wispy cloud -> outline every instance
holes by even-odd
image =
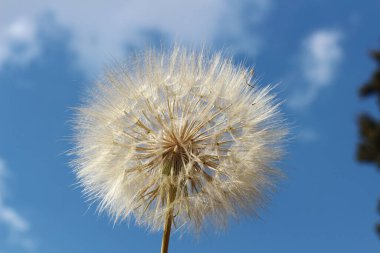
[[[227,45],[237,54],[243,54],[244,56],[252,59],[258,55],[263,46],[263,40],[264,40],[259,31],[270,12],[274,4],[272,0],[243,0],[237,1],[229,0],[228,12],[223,14],[223,18],[221,19],[217,28],[217,34],[216,39],[226,43],[227,40]]]
[[[20,18],[15,20],[14,20],[4,27],[0,33],[0,69],[5,62],[9,62],[19,64],[25,64],[38,55],[39,51],[39,46],[36,39],[36,28],[33,22],[26,19]]]
[[[299,65],[300,70],[302,74],[302,80],[305,82],[306,86],[297,91],[289,101],[289,105],[291,108],[298,109],[306,108],[314,102],[320,91],[328,86],[332,83],[342,59],[343,55],[343,50],[341,44],[342,36],[342,32],[338,30],[319,30],[314,32],[303,41]]]
[[[18,245],[22,247],[27,250],[32,251],[35,246],[33,240],[30,238],[28,233],[29,229],[29,222],[22,217],[14,208],[6,204],[4,200],[5,198],[5,193],[7,190],[5,179],[8,173],[5,162],[0,156],[0,228],[7,231],[8,235],[7,241],[11,244]]]
[[[313,142],[317,140],[318,139],[318,135],[314,129],[307,128],[303,128],[298,132],[297,137],[296,135],[298,141],[306,143]]]
[[[255,52],[255,42],[259,36],[249,36],[252,31],[247,32],[244,25],[251,29],[251,23],[259,23],[268,12],[272,1],[266,0],[237,1],[223,0],[185,0],[181,1],[171,0],[154,1],[146,0],[135,0],[127,1],[121,0],[99,1],[92,1],[90,9],[86,1],[42,1],[36,0],[22,1],[23,8],[20,8],[21,1],[15,0],[13,1],[6,1],[3,5],[4,12],[0,18],[0,22],[9,28],[16,22],[20,22],[23,33],[22,40],[24,44],[28,46],[30,52],[24,58],[29,61],[36,53],[34,28],[38,25],[38,17],[47,12],[52,13],[60,24],[71,32],[71,47],[79,56],[80,65],[93,70],[97,70],[108,56],[121,57],[125,54],[127,47],[140,48],[151,43],[145,36],[146,31],[157,31],[170,40],[179,41],[195,46],[212,43],[221,36],[230,38],[228,46],[234,49],[241,49],[248,53]],[[13,39],[0,30],[0,38],[7,38],[5,43],[0,44],[0,65],[14,55],[11,51]]]

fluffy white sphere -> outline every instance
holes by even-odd
[[[92,200],[99,200],[99,209],[107,212],[117,221],[133,216],[137,223],[146,225],[154,230],[163,228],[167,212],[172,211],[176,227],[200,229],[205,220],[217,225],[225,225],[229,216],[236,217],[240,214],[255,214],[272,185],[273,178],[278,172],[272,166],[281,157],[281,143],[287,132],[270,87],[260,88],[250,85],[251,71],[243,66],[234,66],[229,58],[225,59],[219,54],[209,56],[180,48],[175,48],[168,53],[149,51],[127,66],[119,66],[110,70],[91,92],[86,103],[78,108],[75,120],[75,159],[73,163],[77,177],[87,196]]]

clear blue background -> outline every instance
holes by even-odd
[[[305,91],[309,85],[302,75],[302,67],[298,63],[306,37],[319,29],[338,30],[341,34],[339,45],[342,53],[341,62],[334,69],[334,78],[319,91],[317,97],[309,104],[301,108],[292,108],[285,102],[283,109],[292,126],[292,138],[288,145],[286,158],[280,165],[288,178],[280,183],[276,192],[259,219],[243,218],[238,222],[232,221],[226,231],[218,232],[207,230],[197,238],[192,235],[175,233],[171,241],[170,252],[287,252],[291,253],[336,252],[380,252],[380,241],[374,231],[374,223],[380,219],[376,211],[377,200],[380,195],[380,175],[373,166],[358,164],[354,157],[358,141],[357,116],[363,110],[376,112],[375,101],[358,99],[357,90],[372,74],[376,64],[368,57],[369,50],[380,47],[380,34],[379,25],[380,5],[378,1],[299,1],[272,1],[261,22],[252,21],[252,16],[258,15],[248,0],[239,5],[240,29],[248,41],[261,37],[262,43],[257,45],[259,52],[252,53],[256,44],[250,42],[244,47],[236,46],[236,38],[222,34],[223,29],[210,41],[193,40],[207,45],[213,51],[222,48],[230,49],[237,62],[244,61],[247,66],[254,65],[260,84],[279,83],[278,90],[282,99],[291,99],[294,93]],[[0,68],[0,157],[5,161],[9,176],[4,180],[7,194],[2,200],[29,224],[26,231],[16,231],[6,223],[0,223],[0,252],[8,253],[27,252],[65,253],[70,252],[159,252],[161,233],[150,233],[132,223],[122,223],[114,225],[105,215],[97,215],[96,208],[85,201],[68,164],[71,159],[63,153],[71,147],[68,138],[71,134],[69,121],[72,117],[71,107],[78,105],[85,90],[101,72],[96,68],[87,69],[80,60],[81,51],[72,47],[75,36],[70,26],[60,22],[54,10],[47,8],[46,12],[41,12],[36,22],[35,39],[39,46],[39,53],[23,63],[5,59]],[[176,33],[169,34],[156,27],[142,30],[139,39],[142,45],[171,45],[176,39]],[[144,49],[137,43],[130,43],[126,37],[123,55],[112,55],[118,58],[127,57],[133,50]],[[92,56],[102,65],[109,60],[106,52]],[[24,46],[14,44],[13,55],[21,54]],[[102,13],[99,18],[106,24],[111,13]],[[24,16],[28,14],[21,1],[19,6]],[[87,4],[85,11],[91,12],[91,4]],[[84,8],[84,4],[77,6],[73,3],[72,8]],[[31,242],[29,246],[22,245],[26,239]],[[5,29],[6,23],[0,23],[0,29]],[[200,14],[193,12],[194,20]],[[0,14],[7,12],[4,6]],[[88,24],[90,30],[96,28]]]

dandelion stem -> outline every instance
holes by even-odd
[[[168,252],[170,236],[173,219],[173,208],[169,205],[171,205],[175,198],[176,192],[176,187],[173,185],[171,185],[169,190],[168,193],[168,201],[167,206],[168,204],[169,208],[167,212],[166,217],[163,234],[162,241],[161,249],[161,253],[166,253]]]

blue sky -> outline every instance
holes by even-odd
[[[319,252],[379,252],[380,241],[374,232],[374,223],[380,219],[376,211],[377,200],[380,195],[380,175],[373,166],[358,164],[355,160],[355,150],[358,139],[356,122],[358,113],[365,110],[376,112],[375,102],[357,98],[358,87],[370,78],[375,66],[368,56],[369,49],[379,48],[378,14],[380,7],[379,1],[312,1],[246,0],[237,2],[231,0],[155,1],[33,1],[3,0],[0,4],[0,253],[37,252],[158,252],[162,234],[149,232],[131,223],[114,224],[104,215],[97,215],[95,207],[86,203],[68,165],[70,158],[63,154],[69,147],[71,108],[79,104],[84,91],[101,73],[102,68],[114,58],[122,61],[132,53],[150,46],[171,46],[175,40],[194,47],[205,45],[212,51],[223,49],[235,56],[236,62],[244,61],[247,66],[255,66],[256,79],[261,85],[278,84],[277,90],[285,101],[283,109],[292,125],[292,139],[288,146],[288,155],[281,165],[288,178],[280,183],[277,191],[259,219],[243,218],[240,222],[232,221],[228,229],[222,232],[205,231],[198,239],[191,235],[175,233],[171,241],[171,252]]]

